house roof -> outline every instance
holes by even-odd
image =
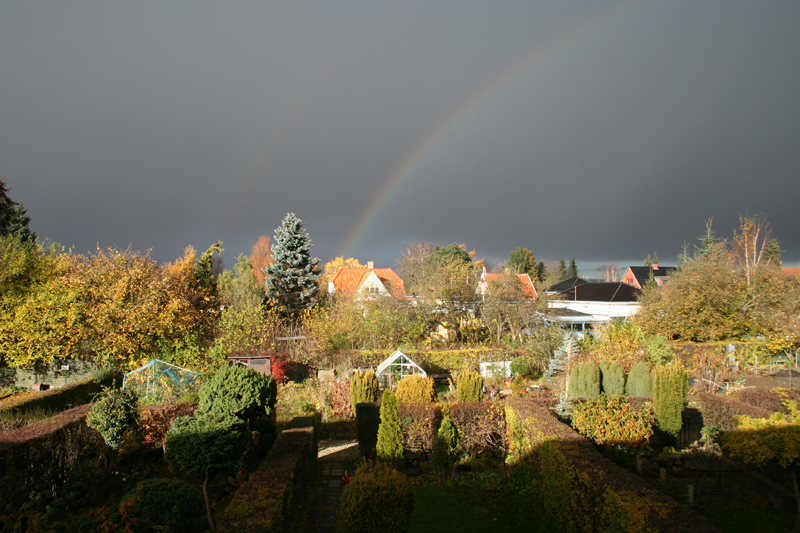
[[[643,288],[646,283],[650,280],[651,272],[652,272],[653,279],[666,278],[671,273],[677,270],[677,267],[671,266],[660,266],[656,264],[651,266],[629,266],[621,278],[625,279],[626,275],[631,272],[635,278],[639,288]],[[635,283],[631,285],[638,286]]]
[[[528,298],[534,299],[537,297],[537,293],[529,274],[517,274],[517,277],[523,286],[525,294]],[[483,282],[488,283],[497,279],[499,275],[495,273],[487,273],[485,267],[484,268],[481,277]],[[484,287],[479,286],[478,292],[482,293],[488,290],[488,286]]]
[[[347,267],[339,270],[331,279],[334,284],[335,289],[345,294],[354,294],[360,290],[364,282],[372,272],[375,274],[386,288],[391,291],[394,296],[401,299],[405,299],[406,295],[403,280],[390,268],[359,268]]]
[[[555,284],[548,288],[546,292],[551,293],[555,293],[564,291],[574,287],[578,285],[588,283],[588,281],[579,277],[573,277]]]
[[[573,287],[561,292],[567,301],[585,301],[608,302],[637,302],[642,290],[627,284],[620,282],[588,282]]]
[[[782,272],[786,275],[789,275],[800,276],[800,267],[781,267]]]

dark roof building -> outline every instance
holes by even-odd
[[[638,302],[638,297],[642,294],[642,290],[622,282],[587,282],[560,292],[564,295],[566,301],[609,302]]]
[[[557,293],[570,289],[578,285],[588,283],[588,281],[579,277],[573,277],[555,284],[548,288],[546,292],[550,294]]]

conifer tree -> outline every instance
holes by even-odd
[[[566,276],[567,279],[578,277],[578,267],[577,269],[575,258],[573,257],[570,261]]]
[[[664,365],[658,365],[655,370],[653,398],[654,412],[658,428],[676,437],[682,426],[682,414],[687,401],[688,389],[688,374],[678,361],[668,366]]]
[[[380,408],[380,417],[381,421],[378,430],[376,449],[377,460],[388,463],[398,468],[402,468],[404,463],[402,438],[403,438],[402,426],[399,414],[398,403],[395,396],[392,392],[388,390],[384,392]]]
[[[559,270],[558,272],[559,276],[562,280],[567,278],[567,270],[565,261],[563,257],[560,259],[559,266]]]
[[[0,236],[10,236],[18,239],[22,242],[36,241],[36,237],[35,233],[31,232],[29,228],[30,219],[24,206],[12,201],[7,195],[7,189],[4,182],[0,181]]]
[[[465,369],[458,375],[457,384],[457,402],[476,402],[481,400],[482,394],[483,380],[480,374],[473,370]]]
[[[377,396],[379,385],[374,371],[369,371],[365,373],[359,372],[354,373],[352,377],[350,390],[352,409],[355,414],[357,405],[359,403],[369,403],[377,401]]]
[[[637,362],[632,367],[627,379],[626,386],[626,392],[627,396],[636,397],[648,397],[652,396],[652,374],[649,365],[644,362]]]
[[[317,268],[319,260],[311,257],[310,252],[312,245],[308,234],[303,231],[303,222],[293,213],[288,213],[282,222],[281,226],[275,230],[275,244],[272,248],[273,258],[275,262],[265,267],[267,294],[269,298],[273,299],[288,317],[295,318],[297,313],[314,305],[319,287],[317,283],[319,272]]]

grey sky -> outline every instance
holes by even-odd
[[[580,265],[616,260],[619,266],[657,251],[663,264],[672,264],[684,240],[693,242],[711,216],[718,234],[729,237],[740,213],[765,211],[791,265],[800,260],[797,208],[800,183],[800,2],[667,2],[5,2],[0,5],[0,180],[7,182],[10,197],[27,205],[34,232],[81,251],[112,245],[152,251],[157,260],[173,260],[190,244],[200,251],[222,239],[227,266],[262,234],[271,235],[287,211],[301,216],[323,262],[343,253],[389,267],[409,242],[464,243],[491,263],[521,245],[545,261],[576,256]]]

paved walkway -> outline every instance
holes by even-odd
[[[308,524],[306,529],[306,533],[334,533],[340,530],[336,521],[340,495],[342,491],[345,468],[344,462],[320,462],[320,476],[309,512]]]

